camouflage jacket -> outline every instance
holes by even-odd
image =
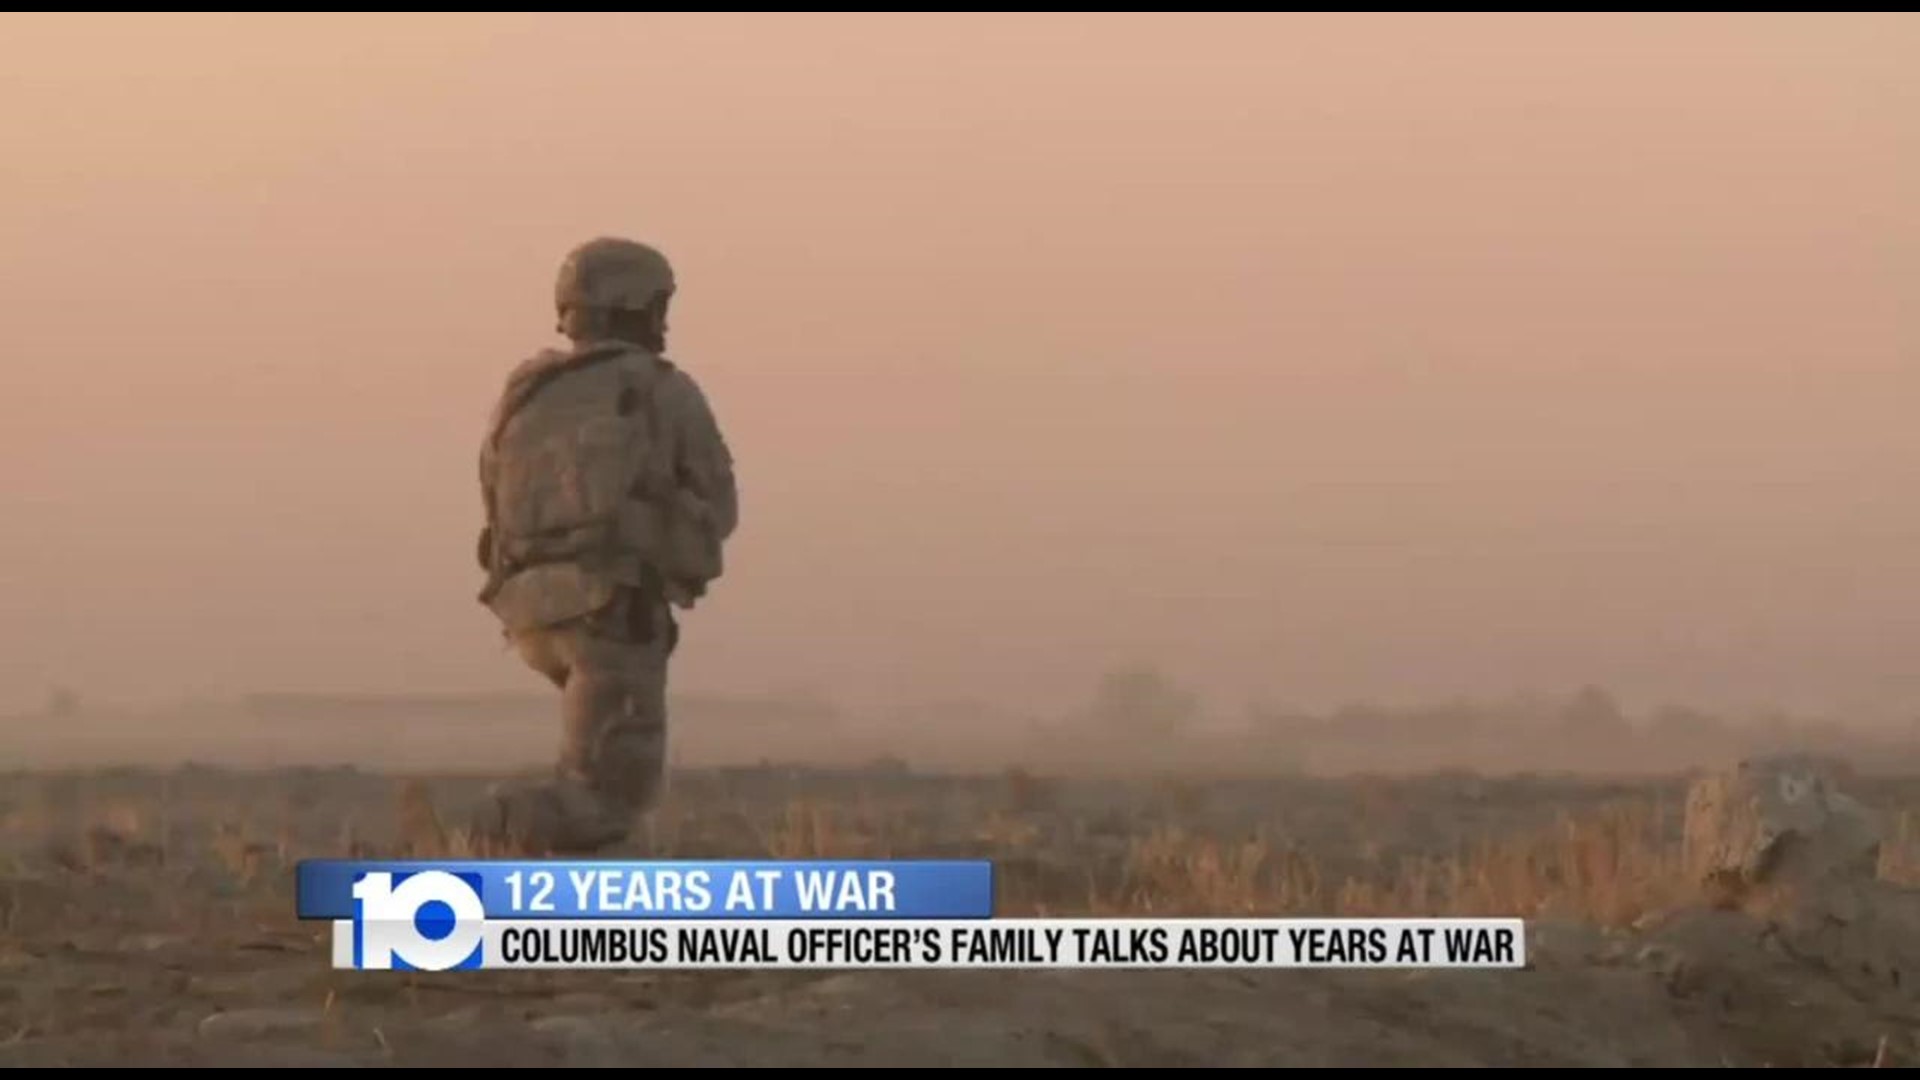
[[[621,585],[660,590],[663,599],[683,608],[692,607],[720,572],[719,549],[738,527],[738,498],[733,457],[708,400],[694,379],[676,365],[654,356],[657,369],[647,389],[648,445],[645,474],[659,478],[647,492],[636,487],[610,550],[565,559],[516,562],[499,534],[500,436],[509,421],[555,379],[603,360],[651,355],[627,343],[587,343],[568,350],[547,350],[520,364],[509,377],[495,409],[480,451],[479,477],[486,524],[482,527],[478,556],[489,577],[479,597],[511,629],[560,622],[592,612],[607,603]],[[672,506],[675,527],[695,531],[702,557],[675,559],[673,543],[658,538],[669,530],[653,517],[661,506]]]

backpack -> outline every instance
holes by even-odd
[[[551,624],[592,612],[611,600],[620,584],[641,584],[650,573],[673,599],[699,595],[719,570],[717,545],[702,527],[699,501],[680,489],[675,472],[676,445],[656,406],[658,387],[674,370],[670,362],[632,345],[610,343],[568,353],[542,353],[512,376],[489,431],[489,583],[480,596],[512,629]]]

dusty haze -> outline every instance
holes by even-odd
[[[1038,711],[1074,702],[1109,664],[1149,658],[1232,710],[1254,697],[1310,705],[1605,683],[1626,699],[1910,713],[1920,708],[1920,23],[1912,17],[641,17],[7,17],[0,25],[0,340],[7,354],[0,406],[0,707],[34,708],[54,683],[125,701],[267,689],[467,691],[534,687],[473,601],[479,428],[507,369],[551,338],[550,278],[565,248],[602,231],[658,242],[682,271],[671,350],[708,388],[739,458],[744,516],[729,575],[688,622],[676,685],[701,692],[813,690],[875,705],[964,697]]]

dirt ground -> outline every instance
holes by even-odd
[[[924,776],[902,771],[707,770],[680,775],[652,840],[660,853],[693,857],[983,855],[999,859],[1003,909],[1054,914],[1517,914],[1530,918],[1531,967],[1521,972],[1327,973],[1323,972],[529,973],[397,977],[331,971],[324,926],[294,919],[291,864],[301,857],[396,853],[401,779],[347,769],[255,771],[184,768],[0,775],[0,1065],[721,1066],[1737,1066],[1905,1065],[1920,1059],[1916,979],[1897,970],[1849,970],[1781,947],[1767,925],[1743,914],[1695,909],[1677,869],[1677,820],[1685,779],[1625,782],[1454,774],[1406,778],[1076,781],[1026,775]],[[1884,877],[1911,878],[1910,810],[1920,807],[1920,778],[1862,780],[1854,792],[1896,823],[1883,857]],[[435,802],[455,807],[480,778],[432,778]]]

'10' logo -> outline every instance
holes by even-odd
[[[351,888],[355,902],[353,960],[354,968],[430,971],[478,969],[482,961],[485,912],[480,893],[480,876],[439,870],[411,872],[370,871],[360,875]]]

